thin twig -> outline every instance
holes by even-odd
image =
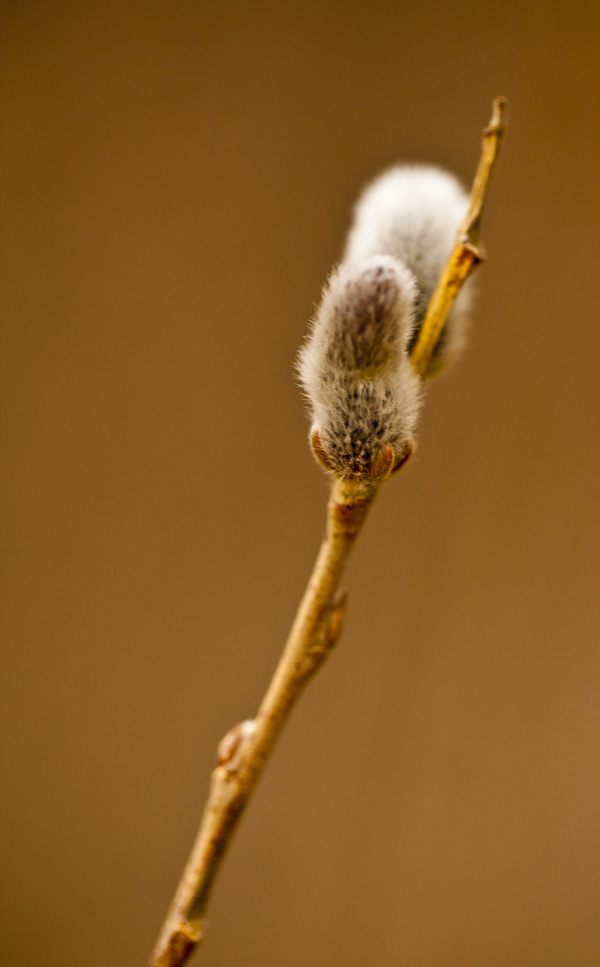
[[[241,815],[291,709],[309,679],[320,668],[340,636],[346,598],[336,596],[340,579],[353,546],[380,486],[391,469],[387,466],[380,480],[362,481],[356,479],[334,478],[328,508],[326,535],[278,666],[255,719],[234,727],[220,743],[217,765],[212,774],[209,796],[196,841],[149,963],[149,967],[180,967],[203,937],[205,915],[214,879]],[[482,257],[478,244],[480,218],[503,129],[504,99],[497,98],[491,123],[484,133],[482,156],[472,190],[468,214],[460,228],[457,243],[432,298],[419,339],[413,351],[413,363],[418,373],[424,374],[441,333],[446,316],[464,280]]]
[[[284,721],[304,686],[333,648],[340,634],[346,597],[333,601],[348,556],[374,498],[378,485],[336,480],[329,503],[327,533],[279,664],[251,729],[235,726],[221,743],[219,761],[212,775],[210,793],[197,839],[150,962],[153,967],[173,967],[182,964],[203,935],[203,920],[213,880],[237,822]]]
[[[490,122],[483,132],[483,145],[479,164],[472,187],[467,213],[458,231],[455,246],[432,295],[411,357],[414,369],[422,377],[427,375],[435,348],[440,338],[447,316],[462,286],[470,274],[486,256],[480,241],[480,226],[482,213],[506,125],[507,99],[499,97],[493,100],[493,110]]]

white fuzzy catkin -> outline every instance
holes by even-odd
[[[459,181],[451,174],[433,166],[421,165],[400,165],[387,170],[366,188],[356,206],[343,260],[353,262],[375,254],[389,254],[401,260],[413,274],[417,283],[416,323],[411,347],[415,340],[432,293],[452,249],[458,229],[467,210],[468,196]],[[437,361],[448,361],[455,357],[464,344],[471,299],[469,284],[460,293],[448,318],[435,354]]]
[[[386,447],[392,447],[395,462],[403,456],[415,428],[419,405],[420,382],[413,370],[406,350],[412,332],[416,286],[411,273],[395,258],[385,255],[367,258],[354,265],[343,264],[334,271],[325,287],[321,303],[312,325],[312,332],[300,355],[299,370],[302,383],[310,401],[321,447],[332,470],[343,476],[368,477],[372,475]]]
[[[458,228],[466,212],[468,199],[458,181],[450,174],[430,166],[399,166],[384,173],[367,188],[357,203],[342,262],[328,280],[307,341],[300,354],[298,366],[301,381],[311,405],[318,453],[329,468],[341,476],[367,478],[377,476],[380,468],[387,465],[390,447],[395,465],[410,451],[420,405],[420,380],[412,368],[409,355],[434,288],[451,251]],[[434,365],[455,355],[463,341],[470,294],[463,291],[455,304],[438,347]]]

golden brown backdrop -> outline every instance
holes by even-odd
[[[197,961],[209,967],[365,967],[596,967],[600,962],[600,696],[598,292],[600,72],[598,55],[599,7],[592,3],[218,2],[49,3],[20,0],[2,8],[3,189],[3,425],[4,683],[2,963],[15,967],[129,967],[144,964],[195,833],[217,742],[230,725],[254,712],[278,654],[321,536],[326,485],[305,444],[307,424],[291,367],[322,282],[340,251],[351,202],[366,179],[397,159],[436,160],[470,179],[493,94],[511,98],[510,128],[485,221],[489,263],[479,273],[480,294],[470,351],[455,370],[430,388],[417,460],[381,494],[349,571],[350,607],[343,641],[295,712],[233,845],[213,899],[208,937]]]

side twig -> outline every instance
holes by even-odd
[[[203,937],[205,915],[215,876],[239,820],[279,733],[301,691],[335,646],[341,632],[346,598],[337,596],[338,586],[348,558],[379,488],[390,472],[390,466],[382,467],[381,479],[368,481],[350,478],[334,478],[328,507],[326,535],[280,661],[255,719],[235,726],[224,738],[219,747],[217,765],[212,774],[209,796],[194,846],[149,963],[149,967],[180,967]],[[433,295],[411,359],[419,375],[425,374],[449,311],[465,279],[483,257],[479,244],[479,227],[481,215],[504,128],[505,100],[497,98],[490,124],[484,132],[482,156],[473,186],[468,213],[458,233],[457,242]]]
[[[415,345],[412,352],[412,362],[415,370],[421,377],[425,376],[451,307],[464,283],[477,266],[485,259],[485,252],[480,241],[481,216],[506,126],[507,100],[501,97],[494,99],[491,120],[483,132],[482,153],[471,191],[469,205],[466,215],[458,231],[455,246],[433,292]]]

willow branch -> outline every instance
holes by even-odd
[[[485,252],[480,241],[481,218],[506,126],[507,100],[499,96],[494,100],[491,120],[483,132],[482,152],[470,195],[468,210],[458,231],[455,245],[431,298],[411,357],[414,369],[422,377],[427,376],[434,351],[440,339],[446,319],[466,279],[485,258]]]
[[[278,666],[255,719],[232,729],[220,744],[218,762],[212,776],[209,797],[196,841],[150,961],[151,967],[176,967],[184,962],[203,936],[205,912],[215,876],[238,821],[285,720],[307,682],[324,661],[340,636],[346,599],[335,595],[348,557],[377,491],[378,483],[336,480],[328,506],[326,535]]]
[[[381,483],[409,459],[411,449],[393,469],[391,448],[387,448],[372,480],[334,477],[328,508],[326,533],[311,576],[276,671],[255,718],[234,727],[220,743],[216,768],[212,774],[209,795],[194,846],[149,962],[149,967],[180,967],[203,937],[206,911],[215,877],[241,816],[284,723],[307,682],[330,654],[340,635],[346,599],[337,593],[343,570]],[[480,218],[503,131],[504,99],[496,99],[491,123],[484,133],[483,152],[472,190],[468,213],[459,231],[457,243],[432,298],[421,333],[412,354],[413,365],[419,374],[424,375],[452,304],[469,273],[483,257],[479,244]],[[327,465],[316,434],[311,441],[316,457]]]

